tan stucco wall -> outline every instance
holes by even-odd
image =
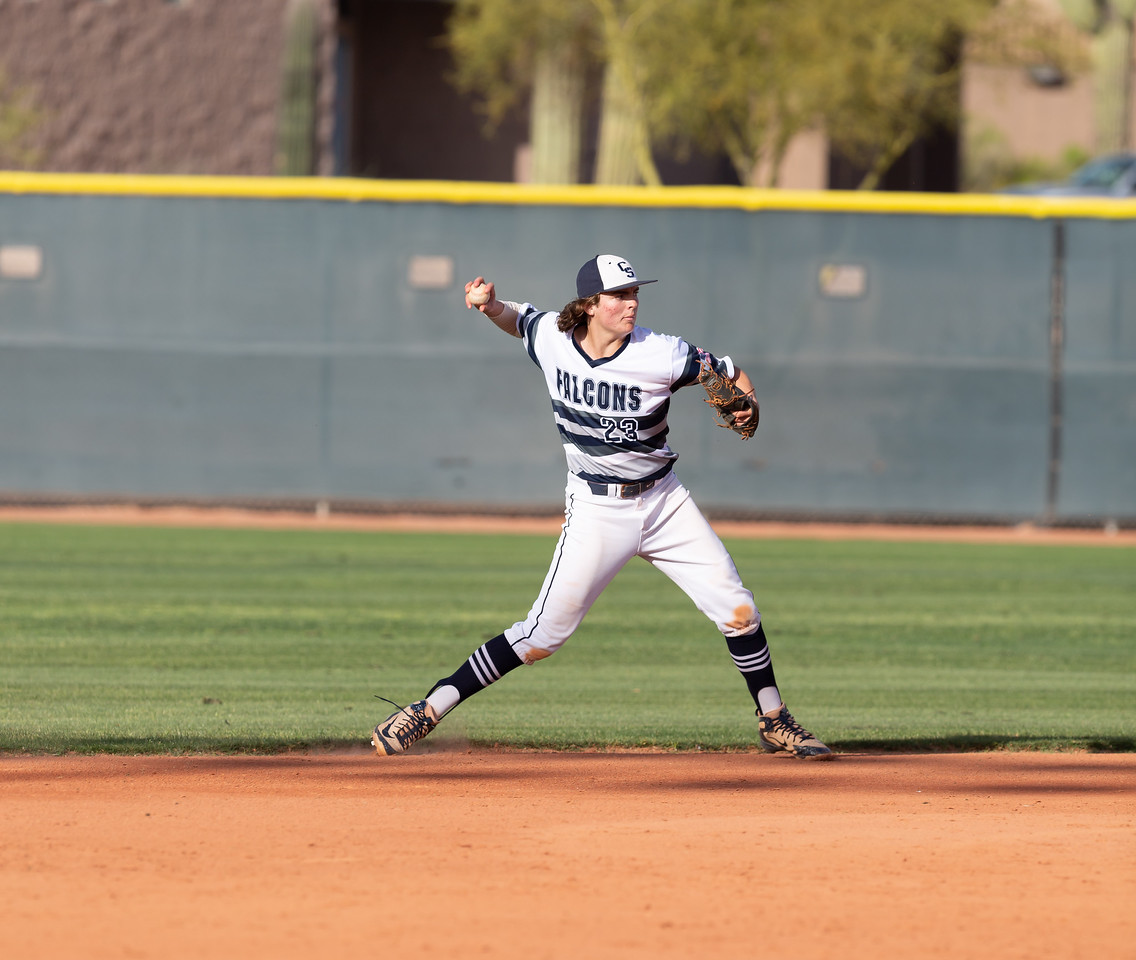
[[[33,142],[42,157],[38,168],[47,171],[260,175],[273,173],[284,8],[288,0],[40,0],[0,0],[0,65],[12,83],[32,89],[43,119]]]
[[[968,135],[977,135],[984,130],[997,130],[1015,157],[1056,160],[1066,148],[1073,146],[1091,151],[1095,134],[1092,112],[1092,88],[1090,77],[1075,78],[1060,87],[1041,87],[1032,82],[1024,69],[969,63],[963,69],[961,96],[964,129]]]

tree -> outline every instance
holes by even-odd
[[[574,182],[573,172],[555,164],[570,156],[578,159],[584,71],[602,64],[604,75],[595,183],[659,183],[651,144],[669,140],[684,151],[725,152],[743,184],[775,186],[790,140],[810,127],[823,126],[834,146],[867,171],[861,186],[870,189],[917,138],[937,126],[957,123],[958,51],[961,37],[989,12],[996,0],[682,0],[459,0],[449,31],[460,86],[478,92],[492,124],[530,90],[535,179],[543,182]]]
[[[775,186],[789,140],[816,122],[821,108],[815,96],[826,65],[813,52],[823,26],[816,14],[814,0],[804,4],[775,0],[671,0],[645,31],[644,46],[650,49],[642,59],[650,65],[645,83],[652,96],[647,110],[655,136],[674,141],[684,153],[695,147],[710,153],[725,152],[742,184]]]
[[[822,126],[834,147],[867,171],[860,187],[871,189],[914,140],[936,126],[957,122],[958,39],[991,9],[991,0],[722,0],[669,0],[644,39],[652,69],[648,87],[653,93],[649,109],[654,131],[684,147],[725,152],[743,184],[775,186],[790,140],[807,129]]]
[[[937,127],[955,127],[958,122],[959,49],[962,37],[991,11],[989,0],[816,0],[826,11],[827,32],[816,51],[829,58],[830,68],[821,86],[821,117],[832,147],[866,170],[860,189],[874,189],[888,169],[916,140]]]

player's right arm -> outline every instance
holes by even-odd
[[[465,284],[465,300],[467,308],[477,309],[492,321],[500,330],[520,339],[521,334],[517,327],[519,312],[516,305],[511,302],[497,299],[495,287],[492,281],[487,281],[482,277],[478,277]],[[471,290],[479,286],[488,292],[488,299],[480,304],[471,299]]]

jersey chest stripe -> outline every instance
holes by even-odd
[[[653,414],[641,415],[621,411],[602,411],[595,413],[571,407],[555,399],[552,402],[554,413],[563,420],[586,428],[601,429],[605,426],[605,422],[613,419],[626,420],[634,420],[639,431],[645,431],[666,421],[669,411],[670,400],[665,400]]]
[[[653,453],[665,447],[669,430],[664,430],[653,436],[634,441],[624,440],[617,442],[608,441],[606,437],[571,433],[558,423],[557,427],[563,444],[576,448],[584,455],[595,457],[603,457],[617,455],[624,453]]]

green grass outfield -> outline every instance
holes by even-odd
[[[552,536],[155,528],[0,523],[0,752],[127,752],[264,751],[367,743],[371,726],[390,710],[374,694],[405,702],[419,697],[481,643],[524,615],[542,581],[556,539]],[[909,750],[1014,748],[1136,750],[1136,550],[1129,548],[898,542],[729,539],[728,545],[762,609],[782,690],[796,717],[838,750]],[[429,741],[567,748],[595,746],[748,749],[757,738],[752,706],[718,632],[667,579],[639,560],[622,571],[567,646],[552,659],[517,671],[455,711]]]

